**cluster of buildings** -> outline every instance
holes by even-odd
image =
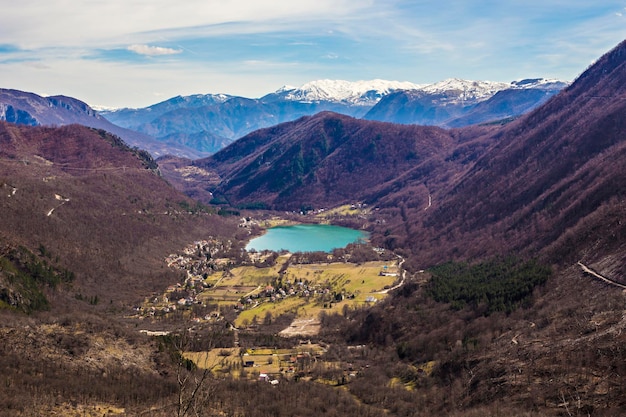
[[[145,317],[162,316],[182,308],[187,308],[201,303],[198,299],[198,294],[207,287],[205,279],[209,271],[219,270],[227,261],[220,256],[233,248],[230,240],[223,241],[210,237],[208,239],[197,241],[184,248],[180,254],[171,254],[165,260],[168,267],[175,268],[185,272],[186,276],[184,282],[169,286],[162,297],[155,297],[147,301],[146,305],[142,307],[135,307],[136,312]]]
[[[321,302],[328,303],[342,301],[347,298],[350,299],[356,296],[353,294],[347,295],[343,293],[339,293],[333,292],[331,288],[320,285],[311,284],[307,281],[300,280],[293,283],[287,281],[283,284],[279,282],[274,286],[269,284],[256,293],[248,295],[242,299],[238,307],[240,309],[245,309],[249,307],[255,307],[261,302],[267,301],[272,302],[276,302],[289,297],[315,297],[319,298]]]

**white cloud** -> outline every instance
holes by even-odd
[[[24,65],[32,68],[42,70],[46,70],[50,69],[50,66],[38,61],[34,61],[30,62],[26,61],[25,63],[24,61]]]
[[[169,0],[93,0],[80,4],[67,0],[22,0],[18,2],[10,2],[3,6],[0,16],[0,37],[3,43],[17,45],[25,49],[35,49],[53,46],[60,47],[82,46],[108,48],[125,44],[154,42],[157,32],[177,33],[186,37],[187,29],[193,32],[200,28],[223,26],[226,31],[229,23],[243,23],[248,31],[267,30],[268,24],[279,30],[282,25],[297,25],[302,22],[354,15],[371,6],[370,1],[356,2],[348,0],[300,0],[296,2],[289,0],[186,0],[182,3]]]
[[[380,78],[406,80],[418,83],[439,81],[443,78],[456,77],[506,81],[531,75],[568,78],[625,37],[623,0],[604,0],[601,12],[591,13],[600,7],[585,0],[513,0],[509,2],[468,2],[460,0],[444,0],[445,7],[436,2],[404,0],[186,0],[180,3],[169,0],[89,0],[77,3],[70,0],[21,0],[4,3],[0,15],[0,43],[9,46],[0,52],[0,72],[6,86],[35,92],[42,91],[75,96],[92,104],[115,106],[154,104],[156,91],[162,97],[207,92],[236,94],[252,97],[261,96],[285,84],[300,85],[312,79],[329,78],[361,79]],[[129,59],[128,53],[119,54],[120,50],[153,57],[180,54],[176,59]]]
[[[128,50],[141,55],[151,56],[155,56],[168,55],[178,54],[182,52],[182,50],[162,47],[139,44],[135,44],[128,47]]]

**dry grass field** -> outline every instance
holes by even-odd
[[[329,219],[335,217],[345,217],[363,215],[368,214],[371,210],[361,207],[356,206],[354,205],[346,204],[318,213],[316,217],[319,219]]]
[[[216,374],[227,374],[235,378],[257,378],[263,374],[274,376],[291,373],[298,367],[298,361],[302,362],[303,358],[318,356],[324,353],[324,349],[316,344],[309,344],[287,349],[258,348],[254,349],[223,348],[200,352],[187,352],[183,354],[185,358],[191,360],[201,369],[209,369]]]

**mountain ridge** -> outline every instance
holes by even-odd
[[[274,95],[282,97],[286,100],[295,101],[319,101],[342,102],[352,105],[363,106],[369,106],[374,104],[383,96],[397,90],[408,90],[421,88],[423,85],[405,81],[404,82],[383,80],[379,79],[354,81],[322,79],[308,82],[299,87],[295,87],[285,86],[276,91],[261,98],[263,101],[266,97]]]
[[[489,131],[491,127],[478,127],[452,131],[433,126],[401,125],[384,122],[362,120],[331,112],[322,112],[312,116],[305,116],[295,121],[256,131],[242,138],[210,157],[190,162],[192,166],[214,174],[208,188],[218,197],[225,197],[234,205],[263,203],[268,208],[297,210],[304,206],[323,208],[336,204],[363,201],[373,203],[377,195],[382,195],[398,187],[396,182],[413,173],[423,178],[432,170],[454,172],[462,167],[453,160],[445,158],[458,146],[464,146],[466,151],[475,152],[486,145],[483,141],[471,142],[481,132]],[[164,169],[164,175],[169,178],[173,173]],[[203,196],[204,201],[209,201],[213,194]]]
[[[405,82],[378,80],[352,82],[343,80],[321,80],[309,82],[298,88],[285,87],[257,99],[221,95],[223,101],[215,101],[213,94],[174,98],[143,109],[125,109],[102,113],[114,123],[152,135],[160,140],[186,144],[195,136],[196,149],[212,153],[253,131],[324,111],[330,111],[354,117],[396,123],[437,125],[447,127],[460,127],[475,122],[480,123],[503,118],[501,108],[491,109],[489,99],[499,92],[510,91],[508,110],[504,117],[516,117],[523,111],[533,108],[567,84],[554,80],[532,79],[504,83],[450,79],[438,83],[421,85]],[[417,94],[429,103],[417,111],[411,99],[399,104],[389,98],[395,95],[411,96]],[[482,102],[481,117],[461,117]],[[395,116],[398,112],[397,106],[408,106],[401,121]],[[420,112],[428,113],[433,111],[446,115],[441,117],[422,117]],[[541,90],[541,94],[529,95],[526,90]],[[205,96],[209,104],[198,105]],[[185,101],[193,104],[185,106]],[[165,111],[155,109],[170,109]]]
[[[166,145],[143,133],[127,129],[113,124],[84,102],[75,98],[63,96],[55,96],[43,97],[32,93],[9,89],[0,89],[0,121],[6,121],[19,124],[34,126],[62,126],[72,124],[78,124],[99,129],[103,129],[120,137],[132,146],[136,146],[148,150],[156,157],[173,152],[183,156],[196,157],[205,155],[181,144]]]
[[[396,91],[384,97],[364,115],[363,119],[384,121],[405,124],[435,125],[445,127],[460,127],[514,118],[540,105],[567,86],[565,82],[540,78],[516,81],[509,83],[499,83],[450,79],[415,90]]]

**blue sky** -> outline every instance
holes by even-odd
[[[378,79],[430,83],[453,77],[478,80],[509,81],[532,77],[542,77],[572,80],[603,54],[626,38],[626,1],[551,0],[499,1],[446,0],[432,1],[405,0],[181,0],[22,0],[4,4],[0,16],[0,87],[19,89],[44,95],[65,94],[85,101],[90,105],[114,107],[143,107],[180,94],[223,93],[257,98],[286,84],[297,86],[316,79],[342,79],[352,81]]]

